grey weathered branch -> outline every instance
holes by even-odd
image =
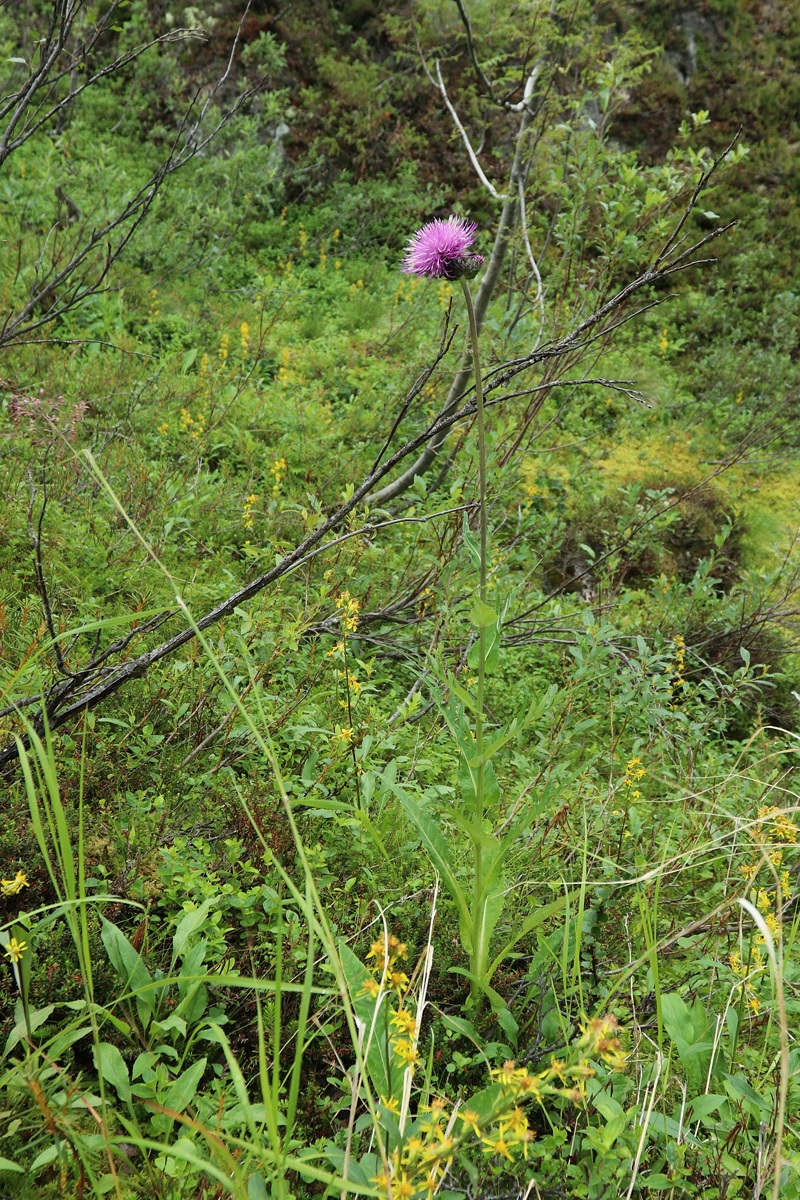
[[[224,71],[199,106],[195,97],[181,122],[166,158],[132,197],[95,229],[74,221],[70,226],[76,233],[67,261],[41,274],[37,264],[34,283],[26,302],[16,311],[8,312],[0,327],[0,347],[23,340],[102,290],[112,268],[149,212],[165,181],[199,155],[262,87],[264,80],[243,90],[207,133],[201,131],[208,109],[229,79],[242,28],[241,21]],[[48,99],[58,82],[78,64],[85,68],[91,51],[102,34],[106,32],[119,0],[114,0],[106,14],[93,26],[85,40],[73,46],[69,41],[84,0],[55,0],[49,26],[40,46],[39,63],[23,86],[0,101],[0,122],[6,121],[0,137],[0,167],[19,147],[48,125],[83,92],[134,61],[156,45],[204,35],[196,30],[179,29],[154,39],[122,55],[92,73],[65,97]]]

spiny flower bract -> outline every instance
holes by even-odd
[[[469,253],[477,231],[476,224],[462,217],[451,216],[446,220],[436,219],[423,225],[409,241],[402,267],[405,273],[435,278],[456,279],[464,275],[473,276],[484,262],[483,256]]]

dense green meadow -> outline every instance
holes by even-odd
[[[0,783],[0,1197],[189,1200],[370,1196],[390,1200],[800,1198],[800,876],[797,766],[800,702],[800,400],[800,24],[795,5],[715,0],[696,5],[480,0],[241,2],[20,0],[0,8]],[[422,223],[452,214],[474,219],[485,268],[468,283],[480,324],[480,390],[461,280],[404,274],[404,247]]]

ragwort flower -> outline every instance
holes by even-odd
[[[437,219],[423,225],[409,241],[402,267],[403,273],[453,280],[466,276],[473,278],[485,261],[482,255],[469,253],[477,231],[476,224],[461,217],[450,216],[447,220]]]

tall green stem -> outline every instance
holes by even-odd
[[[484,402],[480,361],[478,327],[470,289],[466,278],[462,276],[461,281],[468,313],[475,383],[479,462],[479,520],[480,564],[479,597],[484,606],[487,601],[487,477]],[[482,828],[483,820],[485,765],[483,758],[484,746],[484,702],[487,634],[485,624],[482,619],[479,628],[479,654],[475,725],[477,768],[475,822],[479,832]],[[482,957],[484,906],[482,867],[482,846],[477,838],[474,843],[474,878],[472,916],[472,955],[473,977]],[[476,985],[473,979],[472,994],[476,997]]]

